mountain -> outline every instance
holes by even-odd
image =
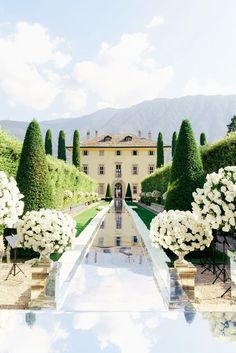
[[[143,136],[147,136],[148,132],[152,131],[152,137],[155,139],[159,131],[163,132],[165,143],[170,143],[173,131],[178,131],[183,118],[187,118],[191,121],[197,140],[203,130],[206,134],[209,142],[224,136],[227,130],[226,126],[229,122],[232,116],[236,114],[236,95],[231,95],[205,96],[187,96],[173,99],[161,98],[155,99],[151,101],[145,101],[139,104],[123,109],[117,109],[107,108],[85,116],[74,118],[59,119],[40,122],[43,134],[44,134],[48,128],[52,129],[55,145],[57,142],[57,137],[60,129],[65,130],[67,138],[67,144],[71,143],[74,129],[79,129],[82,139],[86,139],[86,133],[88,129],[93,137],[96,129],[99,134],[110,133],[125,133],[127,132],[137,134],[140,129]],[[2,120],[0,126],[15,136],[22,140],[28,123],[16,121]]]

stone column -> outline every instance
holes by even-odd
[[[175,267],[177,272],[183,289],[187,295],[190,300],[194,300],[195,298],[195,279],[197,271],[196,267],[191,263],[190,262],[187,262],[183,263],[175,263]]]

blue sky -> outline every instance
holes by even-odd
[[[177,97],[194,94],[236,94],[236,27],[235,22],[236,4],[234,0],[145,0],[40,0],[2,0],[0,4],[0,119],[30,120],[33,116],[41,120],[83,115],[108,106],[119,108],[129,106],[145,100],[160,97]]]

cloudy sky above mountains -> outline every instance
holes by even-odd
[[[2,0],[0,4],[0,93],[1,119],[29,120],[34,116],[40,120],[82,115],[106,107],[121,108],[159,97],[178,97],[184,95],[207,94],[236,94],[236,51],[235,0],[164,0],[121,0],[117,1],[103,0],[28,0]]]

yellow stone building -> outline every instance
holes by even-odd
[[[112,189],[113,197],[124,198],[128,183],[131,185],[132,195],[134,199],[138,199],[141,191],[141,181],[149,174],[154,172],[156,164],[156,141],[152,140],[150,132],[147,138],[142,137],[140,131],[138,136],[131,134],[109,134],[101,136],[96,132],[93,139],[88,131],[86,141],[81,143],[81,170],[92,178],[98,182],[98,193],[100,197],[104,197],[106,192],[107,185],[110,184]],[[165,156],[166,161],[170,146],[164,146]],[[71,150],[72,146],[67,148]]]

